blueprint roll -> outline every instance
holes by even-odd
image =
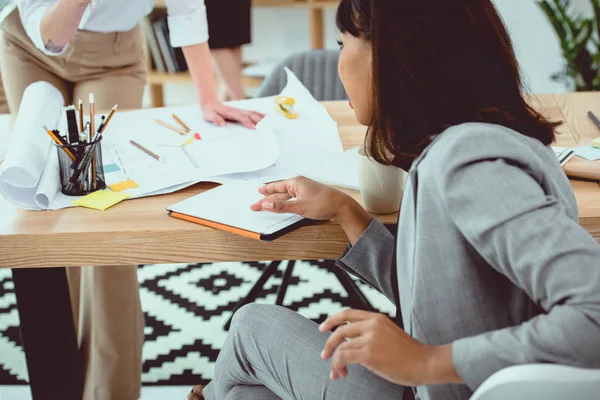
[[[9,142],[4,162],[0,167],[0,192],[5,199],[23,208],[34,210],[46,209],[59,189],[59,180],[56,154],[52,146],[52,140],[45,131],[44,126],[50,129],[57,128],[61,118],[64,99],[60,91],[49,83],[40,81],[32,84],[25,90],[20,107]]]

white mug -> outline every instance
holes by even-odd
[[[402,196],[407,177],[407,173],[401,169],[393,166],[388,166],[380,164],[373,159],[365,155],[364,148],[360,148],[358,154],[358,174],[360,189],[366,210],[374,214],[390,214],[399,211]]]

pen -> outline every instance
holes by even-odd
[[[185,131],[180,129],[160,120],[156,119],[156,122],[160,125],[161,125],[182,135],[187,135],[188,132]]]
[[[80,98],[78,103],[79,115],[79,129],[80,133],[83,133],[84,129],[83,112],[83,103],[81,99]]]
[[[118,105],[114,105],[106,120],[103,122],[99,128],[98,133],[103,133],[103,132],[106,128],[108,124],[111,120],[113,116],[116,112],[118,107]]]
[[[132,140],[130,140],[130,143],[134,146],[150,156],[156,159],[156,160],[160,160],[160,157],[154,153],[147,149],[142,146],[136,142]]]
[[[191,130],[183,121],[174,114],[172,114],[172,116],[175,120],[186,132],[186,134],[190,132]]]
[[[589,111],[588,114],[588,116],[594,123],[598,128],[599,130],[600,128],[600,120],[596,117],[592,111]]]

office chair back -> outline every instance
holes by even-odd
[[[257,97],[266,97],[278,95],[284,88],[287,82],[287,79],[284,67],[288,67],[299,79],[310,92],[317,101],[347,100],[348,98],[337,72],[337,68],[340,52],[336,50],[311,50],[290,56],[280,63],[266,79],[260,88]]]

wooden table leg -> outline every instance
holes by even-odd
[[[164,100],[163,85],[161,84],[150,84],[149,86],[150,90],[151,102],[153,108],[164,107]]]
[[[83,393],[83,362],[78,349],[67,279],[65,268],[37,268],[35,269],[13,269],[13,278],[20,320],[21,336],[27,363],[31,392],[34,400],[43,399],[81,400]]]
[[[324,16],[323,9],[319,8],[315,8],[310,10],[310,20],[311,42],[311,49],[322,49],[325,47],[324,30]]]

